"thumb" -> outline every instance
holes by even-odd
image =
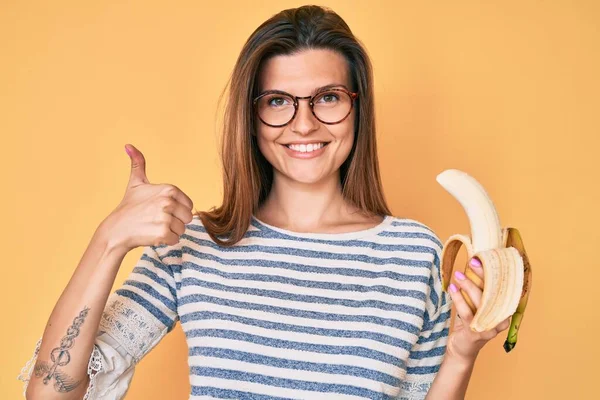
[[[131,144],[125,145],[125,149],[131,160],[131,169],[128,187],[133,187],[145,183],[150,183],[146,176],[145,165],[146,165],[144,156],[140,151]]]

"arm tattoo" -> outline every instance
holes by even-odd
[[[84,307],[77,317],[75,317],[71,326],[67,330],[67,334],[60,340],[60,347],[54,348],[49,355],[52,363],[44,361],[38,361],[34,368],[34,373],[36,377],[44,376],[43,381],[46,386],[52,379],[55,379],[54,387],[57,392],[68,392],[74,390],[82,381],[76,381],[57,367],[65,367],[70,362],[71,358],[69,351],[73,345],[73,341],[80,333],[79,329],[83,323],[90,308]]]

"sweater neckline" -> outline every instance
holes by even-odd
[[[252,219],[255,223],[255,227],[264,230],[272,231],[289,236],[298,238],[309,239],[332,240],[344,240],[355,239],[371,235],[378,234],[391,224],[393,220],[393,216],[389,215],[385,215],[383,220],[377,225],[373,227],[356,231],[336,233],[325,233],[303,232],[298,232],[274,226],[267,223],[259,219],[253,215]]]

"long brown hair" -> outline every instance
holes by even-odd
[[[372,67],[365,49],[342,18],[330,9],[317,6],[304,6],[297,8],[284,10],[267,20],[255,30],[246,42],[238,58],[229,81],[224,113],[221,153],[224,191],[222,205],[205,212],[197,212],[210,237],[219,245],[232,246],[242,239],[250,224],[254,213],[266,198],[271,188],[273,177],[272,167],[259,150],[256,140],[255,128],[256,118],[252,104],[254,97],[258,95],[258,77],[262,64],[270,58],[279,55],[289,55],[307,49],[330,49],[344,56],[349,66],[353,91],[358,92],[355,120],[355,139],[350,154],[340,168],[340,176],[344,198],[365,213],[383,216],[390,214],[381,185],[376,146],[376,134],[373,95]]]

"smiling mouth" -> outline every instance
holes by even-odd
[[[305,145],[306,144],[288,144],[283,146],[287,147],[292,150],[295,151],[303,153],[308,153],[319,150],[320,149],[328,145],[331,142],[323,142],[319,143],[313,143]]]

